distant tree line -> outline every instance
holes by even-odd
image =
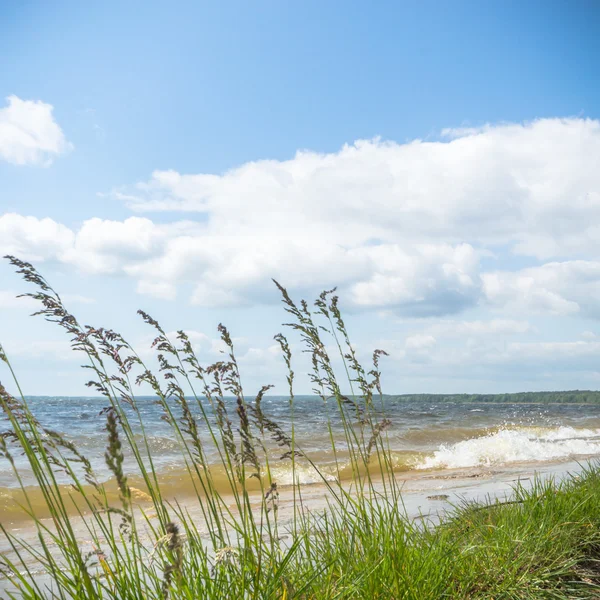
[[[418,394],[386,395],[386,400],[414,402],[451,402],[474,403],[576,403],[591,404],[600,403],[600,391],[580,390],[556,391],[528,392],[497,394]]]

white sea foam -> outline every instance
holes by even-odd
[[[600,430],[594,429],[576,429],[572,427],[562,426],[555,429],[547,430],[540,436],[540,438],[549,441],[569,440],[576,439],[587,439],[600,438]]]
[[[331,469],[324,466],[320,467],[320,472],[317,472],[311,465],[302,465],[297,463],[295,467],[295,473],[290,466],[283,467],[277,466],[271,467],[271,474],[274,480],[281,486],[292,485],[294,481],[294,476],[297,483],[306,485],[309,484],[323,483],[323,480],[330,481],[335,481],[335,476],[331,473]]]
[[[499,465],[520,462],[558,460],[600,454],[600,430],[578,429],[563,426],[555,428],[506,428],[484,436],[469,439],[453,444],[444,444],[432,455],[417,465],[416,469],[445,468],[457,468]]]

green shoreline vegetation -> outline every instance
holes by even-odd
[[[459,506],[450,511],[441,524],[406,518],[399,483],[394,475],[387,437],[390,421],[380,415],[388,398],[381,391],[379,361],[385,353],[376,349],[371,366],[363,368],[354,352],[333,290],[322,293],[313,305],[295,303],[278,283],[291,331],[312,358],[311,382],[322,401],[324,420],[335,414],[344,424],[343,444],[330,433],[333,457],[343,448],[354,472],[352,487],[324,476],[321,483],[328,491],[326,511],[307,511],[301,484],[291,485],[292,518],[280,519],[280,489],[270,470],[275,461],[288,461],[293,471],[302,463],[318,467],[296,441],[293,418],[288,430],[271,418],[261,404],[267,385],[252,399],[244,394],[232,340],[226,327],[218,326],[228,353],[215,365],[201,366],[183,330],[172,340],[149,314],[139,315],[154,330],[157,367],[153,372],[121,335],[109,330],[81,325],[33,265],[7,256],[19,274],[36,288],[29,296],[41,302],[38,315],[63,327],[91,373],[89,387],[106,399],[98,422],[106,431],[105,461],[112,474],[111,486],[98,480],[89,460],[64,434],[47,429],[31,410],[1,345],[0,359],[10,380],[0,382],[0,405],[4,415],[0,440],[0,457],[10,465],[23,495],[23,509],[35,534],[29,541],[0,523],[4,548],[0,566],[8,598],[115,599],[304,599],[589,598],[600,597],[600,467],[589,465],[580,475],[558,483],[536,481],[530,490],[517,486],[511,501]],[[190,482],[195,486],[195,508],[203,523],[192,517],[188,506],[169,501],[154,464],[137,401],[137,383],[151,388],[180,449]],[[44,498],[49,519],[38,519],[14,458],[24,452]],[[216,489],[206,457],[208,445],[217,451],[231,486],[232,496],[224,497]],[[283,365],[287,370],[290,408],[294,414],[294,358],[287,337],[277,334]],[[338,349],[352,394],[343,395],[328,348]],[[129,482],[132,474],[144,481],[144,502]],[[136,474],[124,472],[125,455],[135,462]],[[380,463],[376,480],[368,467],[373,461]],[[223,400],[227,395],[236,398],[235,409]],[[71,493],[65,493],[64,477],[69,479]]]
[[[428,402],[494,403],[559,404],[600,404],[600,391],[586,390],[572,390],[570,391],[557,391],[523,392],[499,394],[410,394],[394,395],[384,394],[386,401]]]
[[[567,390],[563,391],[518,392],[499,394],[428,394],[424,393],[416,394],[382,394],[384,402],[425,402],[429,403],[444,402],[471,403],[542,404],[600,404],[600,391],[590,390]],[[39,396],[25,395],[26,399],[37,399],[46,398],[46,396]],[[152,396],[139,396],[139,398],[146,398],[157,399]],[[297,395],[296,398],[302,398],[302,395]]]

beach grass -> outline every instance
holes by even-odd
[[[262,407],[268,384],[250,398],[244,392],[232,337],[223,325],[218,332],[227,350],[222,361],[203,366],[183,329],[172,340],[153,317],[140,311],[140,317],[153,329],[157,366],[153,371],[118,332],[79,324],[41,274],[29,263],[8,256],[18,273],[35,288],[29,295],[41,303],[38,315],[62,327],[90,373],[89,387],[106,400],[98,419],[106,434],[105,462],[113,478],[102,482],[92,467],[93,462],[63,433],[49,430],[31,410],[8,357],[0,345],[0,360],[5,368],[0,385],[0,403],[3,413],[0,455],[13,469],[27,523],[34,536],[28,538],[0,523],[6,551],[0,559],[0,571],[7,582],[4,593],[8,598],[229,599],[280,599],[595,598],[600,598],[600,469],[592,464],[578,476],[558,483],[537,481],[530,490],[518,485],[510,502],[455,506],[440,523],[407,519],[389,448],[379,362],[385,352],[375,349],[371,366],[363,368],[351,343],[334,290],[323,292],[312,305],[294,301],[277,282],[290,321],[286,326],[311,359],[313,392],[321,397],[323,418],[329,424],[331,456],[341,457],[336,478],[324,473],[297,441],[294,426],[294,344],[283,334],[276,335],[288,381],[291,425],[283,427]],[[181,453],[181,460],[194,493],[184,501],[165,486],[154,460],[136,390],[151,389]],[[327,493],[327,509],[316,511],[304,502],[304,490],[295,474],[302,464],[313,467]],[[293,510],[284,519],[279,516],[281,486],[273,474],[273,464],[283,461],[291,467],[293,484],[286,490]],[[36,481],[35,492],[23,479],[15,457],[23,452]],[[214,482],[215,464],[207,459],[209,447],[228,483],[226,492]],[[332,416],[343,424],[343,439],[333,434]],[[348,462],[352,473],[350,484],[340,476]],[[338,363],[328,354],[332,346],[339,354]],[[143,489],[130,486],[134,474]],[[39,517],[40,494],[46,518]],[[344,375],[338,380],[337,364]]]

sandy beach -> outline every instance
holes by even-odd
[[[519,463],[499,468],[488,468],[474,467],[470,468],[405,472],[396,478],[402,486],[403,510],[408,519],[420,521],[426,526],[434,526],[453,508],[468,503],[495,500],[503,501],[510,499],[514,486],[519,483],[528,489],[537,478],[541,480],[553,479],[557,482],[566,477],[577,475],[592,457],[586,460],[537,463]],[[324,484],[302,484],[303,509],[316,515],[327,509],[328,489]],[[281,531],[285,532],[293,516],[293,498],[291,485],[279,489],[278,516]],[[208,539],[208,531],[196,498],[175,496],[170,501],[176,503],[188,513],[201,533]],[[38,543],[36,530],[25,521],[18,521],[13,524],[5,523],[6,528],[25,542],[35,547]],[[95,549],[89,540],[89,534],[81,517],[74,517],[71,521],[84,553]],[[140,538],[144,540],[144,526],[141,511],[145,511],[151,523],[157,523],[156,518],[148,508],[148,503],[136,502],[136,513],[142,532]],[[16,552],[7,545],[6,539],[2,539],[0,549],[2,555],[14,560]],[[10,580],[0,578],[0,592],[10,591],[12,587]],[[255,493],[250,499],[257,508],[260,504],[261,496]],[[146,533],[148,557],[151,557],[153,548]],[[41,523],[52,530],[52,520],[42,518]],[[51,584],[44,572],[40,570],[38,575]],[[379,491],[383,491],[380,483],[375,482],[374,487]],[[35,575],[35,564],[31,562],[32,571]]]

